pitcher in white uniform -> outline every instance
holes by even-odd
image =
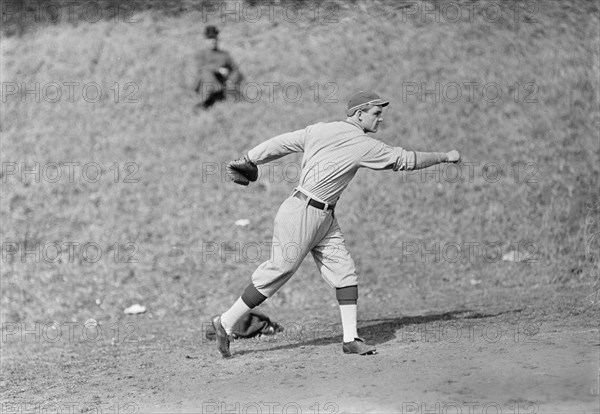
[[[409,151],[399,147],[392,147],[365,134],[369,132],[375,133],[383,120],[382,111],[390,102],[381,99],[377,93],[361,91],[353,95],[348,102],[345,120],[311,125],[303,129],[275,136],[248,151],[246,158],[248,162],[258,165],[275,160],[291,153],[303,152],[301,176],[299,184],[281,205],[275,218],[271,254],[269,260],[261,264],[252,275],[252,280],[240,297],[225,313],[214,317],[212,321],[216,331],[218,350],[224,358],[231,358],[230,337],[234,326],[241,317],[273,295],[293,276],[306,256],[310,251],[323,278],[329,286],[335,289],[340,310],[343,333],[342,352],[349,354],[370,355],[376,353],[376,349],[357,335],[357,321],[358,280],[353,260],[346,247],[343,235],[334,214],[336,203],[360,167],[376,170],[412,170],[425,168],[444,162],[460,162],[460,154],[454,150],[446,153]]]

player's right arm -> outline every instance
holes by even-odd
[[[415,170],[427,168],[441,163],[450,162],[456,162],[460,161],[460,156],[458,152],[454,150],[446,153],[442,152],[423,152],[406,150],[400,147],[393,147],[374,139],[369,138],[366,142],[368,146],[368,151],[366,151],[361,160],[360,166],[372,169],[393,169],[394,171],[403,170]]]
[[[422,169],[442,163],[454,163],[460,161],[460,155],[457,150],[453,150],[445,153],[443,152],[428,152],[408,151],[408,157],[412,158],[409,164],[413,167],[408,169],[415,170]]]
[[[274,137],[266,141],[251,149],[248,153],[249,160],[258,165],[266,163],[282,157],[289,154],[304,151],[305,144],[308,128],[304,129],[282,134]]]

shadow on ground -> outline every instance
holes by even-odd
[[[359,321],[358,334],[372,344],[377,345],[388,342],[397,338],[398,331],[410,326],[423,325],[439,321],[452,321],[485,319],[492,318],[509,313],[518,313],[522,309],[516,309],[495,313],[482,313],[469,310],[459,310],[435,314],[415,316],[406,316],[395,318],[374,319]],[[290,343],[290,336],[287,337],[286,345],[273,346],[266,349],[244,350],[235,351],[240,355],[275,351],[279,350],[292,349],[307,346],[325,346],[335,343],[340,343],[344,340],[341,334],[323,336],[308,340]],[[418,329],[411,329],[410,332],[418,332]]]

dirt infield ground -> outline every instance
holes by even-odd
[[[151,413],[303,413],[522,414],[599,413],[600,161],[600,12],[597,0],[446,0],[440,1],[360,0],[131,0],[4,0],[0,42],[2,86],[1,136],[0,414]],[[212,315],[225,311],[246,287],[255,268],[268,258],[276,210],[299,182],[300,154],[262,165],[259,182],[244,188],[227,181],[225,165],[266,139],[321,121],[344,119],[348,96],[360,89],[376,91],[389,102],[377,140],[415,151],[461,151],[463,164],[405,172],[360,171],[337,203],[335,212],[359,272],[359,334],[378,347],[379,355],[364,357],[344,355],[335,293],[326,286],[309,258],[289,282],[259,308],[286,328],[281,335],[232,343],[233,360],[223,360],[203,335]],[[222,47],[233,55],[246,77],[242,93],[201,112],[193,110],[202,97],[193,90],[201,67],[195,55],[209,44],[203,34],[208,23],[220,26]],[[136,303],[147,307],[146,313],[127,317],[123,311]]]
[[[214,343],[202,338],[210,316],[155,321],[147,315],[124,318],[117,323],[99,321],[99,325],[61,327],[62,335],[45,326],[13,326],[3,335],[2,413],[102,412],[107,413],[381,413],[591,413],[598,412],[598,356],[600,341],[592,310],[585,306],[585,292],[566,289],[562,293],[538,288],[530,292],[498,291],[494,303],[477,303],[476,295],[433,310],[376,308],[364,309],[358,332],[378,347],[378,355],[364,357],[344,355],[341,351],[341,331],[334,308],[304,309],[300,320],[293,308],[277,315],[287,330],[276,336],[232,342],[233,360],[223,360],[218,356]]]

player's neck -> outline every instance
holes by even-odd
[[[355,126],[361,130],[365,133],[367,132],[355,119],[351,117],[347,117],[345,121],[346,122],[351,124]]]

